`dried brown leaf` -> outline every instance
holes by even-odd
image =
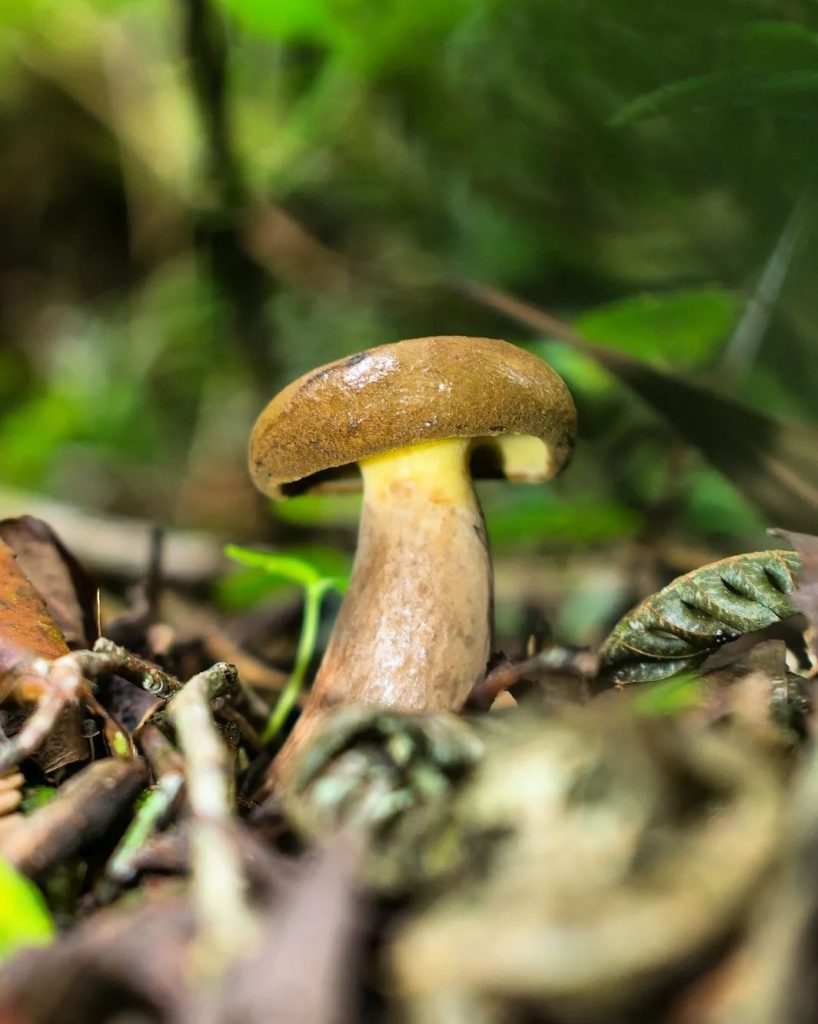
[[[59,627],[70,648],[89,648],[96,637],[95,611],[96,589],[80,565],[49,526],[41,520],[27,515],[0,521],[0,540],[4,541],[16,556],[19,567],[43,598],[51,615]]]
[[[10,548],[0,539],[0,682],[6,682],[6,689],[13,685],[14,696],[20,700],[33,701],[41,696],[42,682],[19,674],[10,682],[10,672],[27,659],[34,657],[54,659],[68,653],[68,647],[62,633],[50,614],[43,598],[23,572]],[[35,758],[47,774],[88,757],[88,745],[81,732],[81,709],[76,705],[71,705],[62,712],[54,730]],[[0,712],[0,725],[8,737],[16,734],[28,713],[14,707]]]
[[[13,552],[4,542],[0,541],[0,673],[16,667],[24,658],[36,656],[52,659],[68,653],[68,647],[61,631],[49,613],[44,600],[18,564]]]

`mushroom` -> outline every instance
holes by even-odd
[[[577,417],[571,396],[557,372],[533,354],[501,340],[455,336],[414,339],[385,345],[330,363],[295,380],[270,402],[255,424],[250,443],[250,470],[257,487],[277,500],[306,490],[336,489],[356,480],[356,462],[363,482],[363,504],[357,552],[350,585],[303,713],[273,764],[273,782],[286,781],[300,749],[319,728],[328,708],[357,702],[409,713],[459,709],[486,668],[492,637],[492,573],[483,518],[469,473],[538,483],[555,475],[571,457]]]

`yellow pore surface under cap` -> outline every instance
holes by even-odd
[[[424,501],[440,504],[444,503],[473,510],[478,508],[469,470],[469,455],[472,442],[471,438],[456,438],[428,442],[388,452],[362,460],[360,466],[364,484],[365,501],[383,503]]]
[[[422,443],[380,454],[360,461],[360,467],[368,500],[380,501],[409,499],[411,494],[429,501],[475,508],[476,502],[469,471],[469,457],[474,446],[494,448],[498,453],[505,477],[511,481],[541,481],[551,475],[548,450],[540,438],[527,435],[505,435],[491,438],[454,438]]]

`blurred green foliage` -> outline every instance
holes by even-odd
[[[54,924],[41,893],[28,879],[17,873],[6,860],[0,858],[0,961],[4,960],[23,947],[47,944],[55,936]]]
[[[354,512],[346,498],[302,498],[270,515],[252,491],[244,466],[247,433],[257,412],[275,388],[315,365],[385,340],[439,333],[498,335],[535,347],[564,374],[578,399],[583,437],[566,478],[546,489],[487,486],[483,493],[491,539],[501,554],[641,545],[656,549],[670,576],[693,560],[684,550],[717,554],[765,545],[762,517],[634,396],[563,342],[532,338],[450,286],[469,277],[524,295],[602,345],[696,378],[778,416],[816,421],[818,295],[811,279],[818,245],[810,199],[817,160],[818,10],[812,0],[672,3],[668,0],[394,0],[389,5],[353,0],[5,0],[0,9],[0,478],[6,486],[45,492],[79,505],[214,529],[224,537],[256,537],[349,550]],[[795,211],[800,211],[798,243],[780,259],[779,285],[748,335],[731,338]],[[245,574],[226,584],[224,600],[241,604],[270,585]]]
[[[703,704],[705,693],[701,679],[693,673],[683,673],[672,678],[649,684],[638,691],[633,700],[633,708],[638,715],[650,717],[673,715]]]

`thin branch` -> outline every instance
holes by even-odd
[[[180,773],[172,773],[161,777],[138,810],[125,835],[106,866],[105,873],[106,880],[118,886],[128,882],[136,876],[134,862],[163,819],[167,816],[178,796],[184,783],[184,776]]]
[[[37,874],[71,855],[96,838],[104,834],[126,806],[131,804],[145,785],[148,775],[146,762],[139,758],[127,760],[108,758],[90,764],[59,789],[53,800],[3,833],[1,851],[19,870],[31,874]]]
[[[101,654],[105,656],[104,661],[86,657],[84,668],[94,677],[103,674],[115,673],[156,697],[165,700],[169,699],[181,690],[183,685],[178,679],[158,666],[135,655],[104,637],[100,637],[95,644],[92,654]]]
[[[212,700],[235,690],[235,669],[230,665],[218,664],[189,680],[182,691],[173,699],[169,708],[185,758],[188,802],[191,810],[190,847],[193,892],[199,925],[195,967],[207,979],[217,978],[254,939],[257,932],[257,921],[248,902],[240,852],[232,830],[234,822],[231,786],[232,770],[231,758],[213,722],[209,706]]]
[[[524,680],[534,680],[552,675],[575,675],[581,681],[593,678],[596,674],[598,666],[596,656],[585,650],[577,651],[561,647],[554,647],[543,651],[521,662],[509,662],[499,665],[488,673],[484,679],[476,684],[468,699],[468,707],[478,710],[488,711],[499,694]]]
[[[10,770],[41,747],[48,737],[65,707],[75,701],[84,701],[96,713],[108,720],[110,715],[95,699],[88,682],[109,674],[118,674],[162,699],[167,699],[181,690],[181,683],[168,673],[121,648],[105,638],[99,638],[93,651],[76,651],[52,660],[39,658],[21,661],[10,674],[11,678],[17,677],[29,684],[39,680],[41,695],[32,713],[14,737],[0,742],[0,773]],[[109,737],[117,751],[127,757],[132,753],[130,741],[114,721]]]

